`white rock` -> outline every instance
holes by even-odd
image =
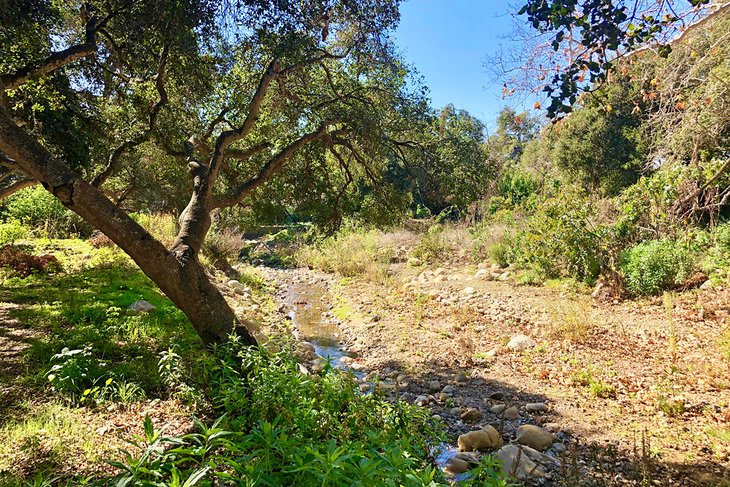
[[[246,289],[244,285],[238,281],[236,280],[229,280],[227,284],[235,293],[241,295],[246,294]]]
[[[128,310],[129,309],[136,312],[151,312],[157,308],[146,300],[137,300],[129,306]]]
[[[478,279],[486,279],[489,277],[490,273],[487,269],[481,269],[476,272],[475,277]]]
[[[537,344],[533,339],[525,335],[517,335],[511,338],[507,346],[512,350],[517,351],[523,351],[530,348],[534,348]]]

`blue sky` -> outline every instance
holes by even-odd
[[[457,108],[465,109],[491,126],[498,112],[507,102],[501,98],[502,84],[494,81],[484,65],[486,55],[496,52],[500,44],[506,45],[510,42],[503,37],[512,30],[512,19],[509,15],[519,2],[503,0],[405,0],[401,5],[401,22],[394,37],[406,60],[417,68],[429,87],[433,106],[440,107],[452,102]]]

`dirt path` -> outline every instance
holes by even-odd
[[[642,477],[660,485],[730,485],[730,358],[722,337],[728,337],[727,317],[730,311],[730,296],[726,290],[698,291],[663,300],[596,303],[588,296],[563,288],[529,287],[493,280],[504,271],[457,266],[439,269],[413,268],[402,263],[391,266],[387,282],[371,282],[361,279],[338,279],[304,270],[288,271],[301,280],[312,280],[328,285],[332,305],[323,313],[339,326],[345,348],[358,355],[353,365],[383,379],[386,386],[408,401],[425,403],[445,421],[454,436],[488,424],[498,426],[509,441],[521,424],[540,424],[555,433],[567,452],[551,451],[575,477],[568,485],[638,485]],[[508,347],[509,340],[519,334],[531,338],[536,344],[519,352]],[[505,420],[491,409],[501,404],[517,407],[520,418]],[[527,412],[527,403],[545,403],[546,411]],[[465,421],[458,416],[469,409],[477,419]],[[577,454],[575,469],[569,457],[574,447]],[[448,385],[456,392],[440,393]]]

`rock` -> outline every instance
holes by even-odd
[[[309,370],[303,364],[299,363],[298,365],[299,371],[302,375],[307,376],[311,375],[310,374]]]
[[[520,416],[519,412],[517,408],[513,406],[506,409],[503,414],[505,419],[510,420],[516,420],[520,418]]]
[[[547,431],[554,433],[558,432],[562,429],[558,423],[546,423],[545,422],[544,427]]]
[[[243,284],[236,280],[229,280],[227,284],[236,294],[243,295],[247,294],[245,286]]]
[[[462,293],[467,296],[471,296],[472,295],[476,292],[474,288],[472,287],[467,287],[463,289]]]
[[[555,463],[551,458],[533,449],[528,447],[511,444],[503,447],[495,453],[495,457],[500,460],[502,473],[506,477],[514,477],[519,480],[538,479],[545,478],[546,474],[546,466]]]
[[[457,417],[457,418],[461,416],[462,412],[461,408],[457,407],[453,407],[448,410],[447,413],[451,416]]]
[[[507,347],[514,351],[523,351],[527,349],[533,348],[538,345],[533,339],[525,335],[516,335],[510,339]]]
[[[422,261],[420,259],[413,257],[412,257],[408,259],[407,264],[412,267],[419,267],[422,265]]]
[[[471,452],[459,452],[454,457],[465,461],[471,464],[476,465],[480,463],[480,457],[477,453]]]
[[[462,459],[455,457],[453,457],[448,459],[444,465],[444,471],[448,474],[452,475],[456,475],[464,473],[469,470],[470,466],[468,462]]]
[[[544,451],[548,449],[555,440],[554,435],[535,425],[521,425],[516,432],[516,438],[518,443],[528,446],[539,451]]]
[[[491,407],[490,410],[493,414],[499,415],[503,413],[507,407],[505,404],[498,404]]]
[[[491,399],[496,400],[502,400],[504,396],[505,395],[501,392],[495,392],[490,395],[490,397]]]
[[[451,397],[450,395],[445,393],[441,392],[438,396],[439,401],[444,402],[450,399]]]
[[[538,412],[543,412],[548,410],[547,404],[543,403],[528,403],[525,407],[526,411],[533,413]]]
[[[457,444],[460,451],[484,451],[499,448],[502,444],[502,439],[496,429],[489,424],[482,429],[473,431],[463,434],[458,437]]]
[[[130,305],[128,309],[132,310],[132,311],[145,313],[150,312],[157,308],[146,300],[137,300]]]
[[[437,276],[444,276],[447,272],[447,270],[441,267],[439,267],[434,271],[434,275]]]
[[[431,392],[437,392],[441,390],[441,385],[439,381],[433,380],[435,381],[430,381],[427,386],[428,386],[428,390]]]
[[[477,271],[475,275],[475,278],[480,279],[488,279],[489,275],[490,277],[490,272],[486,269],[481,269]]]
[[[489,268],[489,264],[485,262],[483,262],[478,264],[478,269],[481,270],[485,270]]]
[[[474,408],[469,408],[459,416],[464,422],[475,422],[481,419],[482,415],[481,410]]]
[[[510,272],[509,271],[505,271],[498,276],[498,278],[500,281],[504,281],[508,280],[510,276]]]
[[[424,395],[419,395],[415,400],[415,404],[419,406],[423,407],[427,406],[430,402],[430,400],[428,396]]]
[[[455,388],[451,385],[448,385],[444,387],[441,392],[445,394],[452,395],[456,392]]]

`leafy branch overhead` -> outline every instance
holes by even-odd
[[[626,54],[653,43],[661,56],[667,56],[671,50],[671,39],[686,28],[689,23],[713,11],[709,0],[687,0],[683,7],[670,0],[651,1],[637,0],[632,2],[609,0],[530,0],[518,10],[518,15],[524,15],[533,28],[548,37],[550,49],[560,55],[558,60],[547,61],[540,65],[543,79],[547,80],[542,89],[551,100],[546,113],[551,118],[571,112],[581,92],[591,92],[595,86],[606,81],[608,74],[615,66],[616,61]]]

